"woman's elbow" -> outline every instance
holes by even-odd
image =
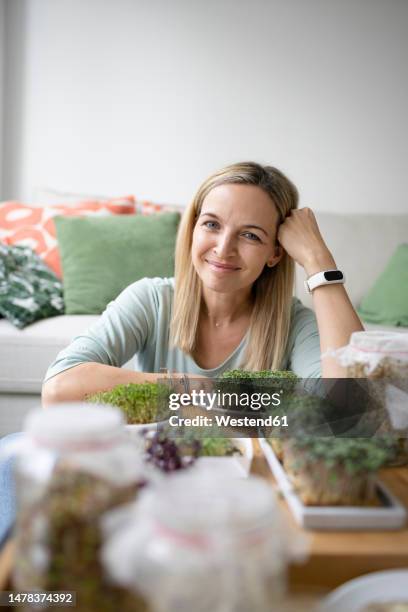
[[[47,381],[43,383],[41,395],[42,405],[45,409],[51,405],[63,402],[65,400],[59,375],[56,375]]]
[[[42,390],[42,403],[44,408],[55,404],[67,402],[78,402],[83,401],[88,391],[89,380],[93,380],[91,375],[95,363],[85,362],[64,370],[43,383]]]

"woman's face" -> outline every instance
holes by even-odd
[[[250,185],[232,184],[226,184],[214,187],[205,198],[193,232],[192,249],[192,262],[205,287],[216,291],[225,292],[236,291],[251,287],[262,272],[266,263],[276,265],[281,257],[281,249],[275,250],[278,213],[275,206],[268,195],[259,187]]]

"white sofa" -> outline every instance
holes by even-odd
[[[20,331],[16,329],[4,319],[0,319],[0,436],[19,430],[24,416],[31,407],[40,405],[40,393],[42,381],[47,368],[60,350],[64,347],[77,335],[84,331],[97,317],[90,315],[65,315],[37,322]],[[316,213],[320,229],[336,260],[337,264],[346,274],[346,286],[353,303],[357,305],[381,272],[398,244],[408,241],[408,215],[346,215],[322,213]],[[303,285],[304,273],[301,269],[297,270],[296,293],[306,305],[312,306],[311,297],[305,293]]]

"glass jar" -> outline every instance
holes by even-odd
[[[142,477],[140,456],[125,437],[123,417],[120,411],[114,407],[82,404],[70,404],[31,412],[25,423],[26,441],[17,458],[16,465],[17,507],[16,534],[16,561],[13,578],[14,587],[18,590],[38,589],[48,591],[68,590],[76,592],[76,609],[83,611],[106,611],[118,609],[140,611],[148,609],[140,596],[111,586],[106,580],[100,561],[102,534],[99,523],[101,516],[111,508],[133,501],[137,496]]]
[[[104,562],[113,579],[129,589],[142,590],[156,612],[268,612],[279,610],[285,590],[285,576],[289,555],[290,542],[271,486],[260,478],[251,476],[247,479],[223,479],[211,471],[192,474],[178,474],[170,477],[157,488],[145,491],[126,520],[106,541],[103,551]],[[104,528],[110,529],[107,521]]]
[[[379,433],[390,433],[396,437],[398,446],[396,459],[392,462],[393,466],[408,464],[408,332],[365,331],[352,333],[349,345],[336,350],[334,354],[341,365],[346,368],[347,376],[351,378],[363,378],[374,379],[370,387],[373,403],[377,403],[384,415]]]
[[[379,378],[408,379],[408,333],[398,332],[372,331],[352,332],[349,344],[333,352],[340,364],[347,369],[347,377],[354,378],[362,377]]]

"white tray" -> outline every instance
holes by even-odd
[[[248,477],[253,457],[253,448],[252,439],[242,438],[231,438],[231,441],[242,451],[242,455],[237,455],[222,457],[213,456],[198,457],[190,469],[199,470],[212,470],[226,477],[241,477],[243,478]],[[141,453],[145,453],[145,441],[142,435],[143,430],[154,431],[167,422],[163,421],[157,423],[153,423],[146,425],[126,425],[125,428],[132,441],[137,447]]]
[[[292,484],[272,448],[266,440],[261,438],[259,442],[268,463],[280,489],[283,494],[296,521],[299,525],[307,529],[328,530],[369,530],[373,529],[388,530],[398,529],[404,527],[407,514],[405,509],[398,499],[393,495],[381,481],[377,480],[376,485],[379,492],[386,501],[386,505],[378,507],[328,506],[305,506],[296,493]]]
[[[235,445],[239,447],[243,454],[223,457],[199,457],[194,464],[193,469],[198,470],[212,470],[217,472],[217,476],[221,474],[226,477],[239,477],[244,478],[248,476],[253,458],[253,450],[252,439],[244,438],[231,438],[231,440]]]
[[[167,421],[159,421],[161,422],[156,422],[144,424],[126,424],[125,429],[129,436],[132,438],[141,434],[145,431],[154,431],[158,429],[167,423]]]

